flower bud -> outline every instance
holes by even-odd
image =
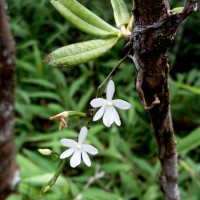
[[[43,189],[42,194],[43,192],[43,194],[47,192],[51,187],[48,185]]]
[[[52,151],[49,149],[38,149],[39,152],[43,155],[48,156],[52,154]]]

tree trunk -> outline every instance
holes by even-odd
[[[16,162],[15,156],[14,133],[14,100],[15,78],[15,58],[14,45],[15,45],[9,26],[9,20],[7,14],[7,6],[5,0],[0,0],[0,199],[3,200],[12,192],[16,191],[16,187],[19,180],[19,173]]]
[[[167,52],[172,42],[178,27],[183,20],[192,12],[196,10],[197,6],[197,1],[193,0],[187,0],[184,9],[179,13],[171,12],[169,8],[168,0],[134,0],[134,9],[133,7],[134,20],[132,36],[133,52],[134,50],[133,60],[137,69],[136,85],[136,89],[140,97],[142,103],[149,115],[153,129],[153,133],[157,143],[158,151],[158,157],[161,163],[161,170],[159,178],[161,188],[164,194],[166,200],[179,200],[180,198],[178,187],[178,180],[177,157],[176,142],[173,129],[169,98],[169,86],[168,82],[169,68]]]

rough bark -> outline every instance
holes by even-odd
[[[178,180],[177,157],[176,142],[173,129],[170,106],[169,95],[169,87],[168,82],[169,68],[167,52],[172,42],[180,23],[192,12],[196,10],[197,1],[193,0],[187,0],[183,11],[179,13],[174,13],[170,11],[168,1],[166,0],[134,0],[134,5],[133,12],[135,20],[133,25],[134,29],[132,35],[132,41],[134,54],[133,55],[133,60],[138,71],[136,79],[136,89],[140,97],[141,101],[148,113],[151,121],[155,138],[157,143],[158,151],[158,155],[161,165],[161,170],[159,178],[161,188],[164,194],[166,200],[179,200],[180,198],[178,187]]]
[[[17,166],[15,157],[14,134],[14,100],[15,78],[15,58],[14,45],[15,45],[9,26],[9,20],[7,14],[7,8],[5,0],[0,0],[0,199],[3,200],[12,192],[16,191],[16,186],[19,179],[19,174]]]

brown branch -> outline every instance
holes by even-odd
[[[134,27],[132,35],[133,50],[134,50],[133,60],[138,71],[136,79],[136,87],[142,103],[149,115],[153,129],[153,133],[157,142],[158,152],[158,157],[161,163],[160,181],[160,185],[166,200],[179,200],[180,198],[178,187],[178,180],[177,157],[176,142],[173,129],[169,97],[169,83],[168,85],[169,68],[167,52],[172,42],[178,28],[180,24],[190,13],[196,9],[196,0],[188,0],[186,1],[184,10],[180,13],[176,14],[170,12],[167,0],[134,0],[135,6],[133,12],[135,20],[133,27]]]
[[[197,11],[198,6],[197,1],[198,0],[186,0],[183,11],[182,12],[178,14],[178,16],[182,21],[191,13],[195,11]]]
[[[10,31],[8,18],[7,13],[7,6],[5,0],[0,0],[0,99],[1,97],[0,106],[0,199],[3,200],[11,193],[16,190],[16,186],[19,180],[19,171],[18,171],[15,157],[14,138],[14,99],[15,77],[15,60],[14,45],[14,41]]]

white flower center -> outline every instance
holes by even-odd
[[[79,144],[75,147],[79,150],[83,147],[81,146],[83,145]]]
[[[107,101],[107,102],[106,106],[109,107],[113,106],[112,102],[111,101]]]

